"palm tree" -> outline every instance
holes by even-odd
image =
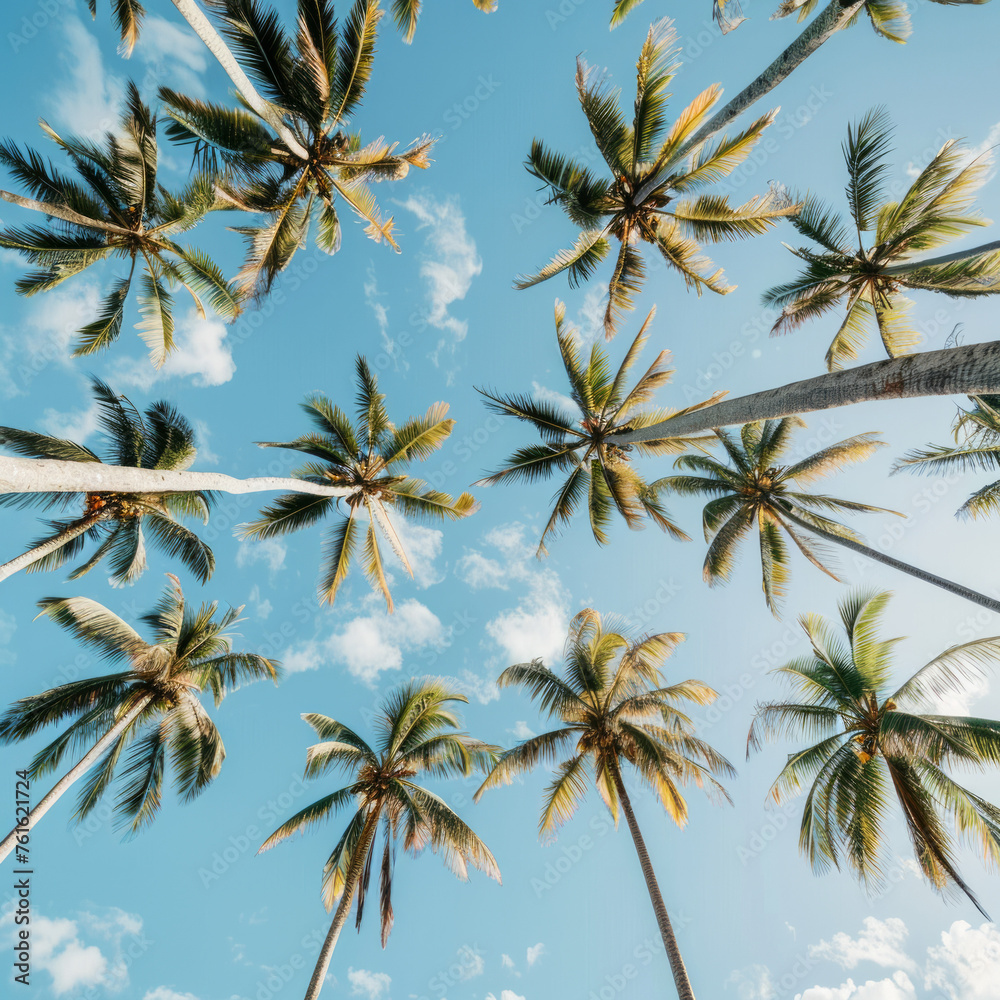
[[[578,58],[576,81],[579,101],[611,177],[599,178],[578,163],[549,150],[541,140],[535,139],[525,166],[550,192],[549,202],[559,204],[581,232],[573,248],[562,251],[537,274],[517,278],[516,287],[524,289],[566,271],[572,288],[587,279],[611,250],[611,236],[621,244],[610,282],[604,322],[606,336],[610,339],[623,312],[628,310],[645,277],[645,265],[637,243],[650,243],[699,295],[706,288],[721,294],[732,290],[701,252],[699,241],[746,238],[767,231],[777,218],[793,214],[798,207],[777,201],[770,194],[754,197],[739,207],[730,206],[726,197],[710,194],[676,201],[674,193],[693,192],[726,176],[747,156],[775,114],[768,113],[732,139],[724,138],[713,147],[682,148],[719,98],[722,89],[715,84],[700,94],[666,131],[665,110],[668,85],[679,67],[677,36],[670,19],[665,18],[651,26],[638,60],[635,116],[630,128],[619,107],[619,95]],[[635,194],[654,175],[658,182],[639,197]]]
[[[247,259],[236,281],[243,292],[260,298],[305,242],[314,217],[316,247],[331,255],[341,246],[341,225],[336,206],[338,196],[366,223],[365,234],[399,249],[392,234],[393,220],[383,218],[367,182],[402,179],[411,166],[426,168],[432,139],[424,136],[402,152],[380,138],[363,146],[360,133],[344,131],[360,104],[372,70],[378,21],[383,13],[377,0],[356,0],[345,23],[338,30],[331,0],[298,0],[298,30],[293,40],[282,29],[276,12],[254,0],[222,0],[224,32],[270,102],[268,111],[233,109],[185,96],[165,87],[159,92],[173,121],[168,130],[174,141],[193,145],[196,161],[207,170],[223,170],[226,190],[234,206],[268,215],[266,225],[236,227],[247,241]],[[275,116],[295,140],[293,144],[274,127]]]
[[[641,475],[631,465],[632,446],[619,447],[610,436],[626,429],[645,427],[665,419],[672,411],[642,408],[674,373],[666,367],[670,352],[662,351],[635,385],[628,388],[628,375],[647,341],[647,330],[656,311],[651,310],[614,375],[606,352],[594,343],[585,364],[578,331],[565,322],[565,305],[557,300],[555,310],[556,337],[577,413],[570,417],[557,405],[522,395],[502,395],[479,388],[493,411],[528,423],[539,432],[541,443],[516,450],[501,469],[475,484],[487,486],[503,482],[532,482],[563,474],[567,476],[555,495],[553,509],[539,542],[537,556],[547,554],[545,540],[573,517],[582,502],[586,502],[592,534],[599,545],[608,542],[606,530],[616,510],[632,530],[642,528],[646,517],[677,539],[687,539],[687,535],[674,524]],[[707,438],[687,436],[647,440],[633,446],[640,455],[676,453]],[[680,412],[684,414],[710,405],[715,397]]]
[[[788,577],[788,553],[782,533],[786,534],[811,563],[836,580],[840,579],[821,560],[822,553],[810,536],[835,543],[1000,613],[1000,602],[864,545],[852,529],[826,516],[825,512],[851,511],[897,513],[865,504],[801,491],[800,487],[839,470],[843,465],[868,458],[883,444],[874,433],[861,434],[837,443],[791,465],[778,464],[788,450],[793,429],[805,425],[798,417],[745,424],[738,439],[720,428],[715,431],[731,462],[727,465],[701,454],[683,455],[675,461],[675,467],[702,475],[674,475],[655,481],[650,488],[656,492],[667,491],[682,495],[707,495],[713,498],[704,508],[703,525],[706,541],[710,542],[704,566],[704,578],[713,586],[729,579],[738,546],[756,524],[759,532],[763,589],[768,607],[777,617]]]
[[[0,142],[0,160],[34,197],[0,191],[4,200],[52,217],[47,225],[0,229],[0,247],[16,250],[38,269],[28,272],[15,284],[19,293],[26,296],[49,291],[65,280],[108,258],[120,258],[128,262],[128,274],[117,279],[102,303],[97,318],[80,328],[74,356],[91,354],[109,347],[120,334],[126,303],[137,266],[140,270],[138,303],[142,321],[137,326],[155,365],[160,367],[174,346],[173,298],[168,288],[178,283],[189,292],[200,315],[205,316],[205,301],[221,316],[231,320],[240,312],[239,296],[216,265],[203,251],[176,243],[175,237],[195,226],[207,213],[230,205],[220,199],[210,179],[199,175],[178,195],[172,195],[157,182],[156,119],[142,102],[136,86],[129,82],[118,135],[108,135],[102,146],[81,137],[62,137],[43,121],[43,130],[69,156],[78,179],[63,174],[32,149],[22,150],[12,142]]]
[[[459,731],[460,721],[447,703],[468,701],[464,696],[446,688],[440,679],[412,679],[385,697],[376,718],[377,744],[374,748],[345,724],[320,714],[302,715],[322,741],[307,748],[305,776],[315,778],[340,768],[350,773],[351,783],[309,805],[279,827],[260,847],[261,852],[325,819],[353,803],[357,809],[326,862],[322,882],[322,898],[328,912],[340,898],[305,996],[307,1000],[318,998],[337,942],[357,896],[356,926],[360,928],[375,855],[375,843],[381,826],[384,848],[381,855],[380,900],[381,943],[384,948],[393,923],[391,895],[396,844],[416,855],[427,846],[440,853],[457,877],[467,880],[469,863],[500,882],[498,863],[484,843],[440,797],[415,781],[421,774],[437,777],[469,776],[476,769],[484,772],[497,760],[499,749]]]
[[[46,598],[38,603],[43,613],[112,663],[128,662],[127,670],[72,682],[15,702],[0,719],[0,745],[28,739],[47,725],[74,719],[60,735],[34,757],[28,774],[32,781],[57,769],[67,753],[88,747],[83,756],[29,812],[29,831],[74,783],[90,772],[78,798],[74,819],[85,819],[117,778],[119,785],[115,809],[119,823],[133,836],[152,821],[160,808],[164,775],[168,762],[173,767],[175,788],[184,803],[199,795],[218,774],[226,753],[220,735],[197,695],[209,690],[218,706],[227,693],[248,682],[265,678],[277,681],[281,664],[258,654],[232,651],[232,626],[239,621],[240,607],[217,616],[217,603],[203,604],[197,610],[186,605],[178,579],[167,573],[170,580],[155,608],[141,619],[154,636],[149,643],[120,617],[90,598]],[[0,845],[0,862],[8,855],[22,830],[15,828]]]
[[[994,471],[1000,464],[1000,395],[983,395],[970,397],[974,409],[960,411],[954,427],[955,447],[929,445],[926,449],[911,451],[895,464],[893,473],[905,470],[921,473],[935,473],[956,469],[960,471]],[[961,517],[986,517],[1000,510],[1000,481],[995,481],[971,494],[956,513]]]
[[[361,355],[355,362],[357,385],[357,421],[353,427],[346,413],[322,395],[309,396],[303,406],[316,430],[289,442],[258,442],[261,446],[293,449],[317,459],[294,471],[292,475],[310,482],[341,487],[348,508],[327,538],[324,555],[326,565],[319,589],[321,600],[332,604],[354,558],[358,541],[358,519],[366,515],[369,521],[364,544],[365,571],[371,583],[382,591],[390,613],[393,609],[378,538],[380,532],[388,541],[405,569],[413,575],[405,550],[392,523],[387,508],[395,509],[407,517],[456,520],[474,513],[478,506],[471,494],[464,493],[455,499],[406,474],[406,463],[427,458],[449,437],[455,421],[446,417],[448,404],[435,402],[422,417],[411,417],[397,428],[389,420],[376,378]],[[333,512],[339,497],[286,494],[261,511],[257,520],[244,526],[244,537],[267,539],[310,526]]]
[[[783,309],[771,332],[782,333],[796,328],[808,320],[846,304],[846,314],[825,356],[829,371],[843,366],[846,361],[855,359],[874,324],[889,357],[910,352],[921,338],[908,316],[912,303],[901,289],[938,291],[950,296],[974,297],[1000,292],[1000,242],[932,260],[911,259],[989,222],[972,210],[972,196],[989,175],[990,161],[981,156],[968,163],[961,147],[953,139],[945,143],[898,202],[885,202],[883,185],[889,166],[887,155],[892,131],[884,109],[874,109],[849,131],[843,150],[849,177],[846,190],[852,225],[847,225],[842,218],[815,198],[807,198],[799,215],[791,221],[798,231],[821,246],[819,250],[799,248],[792,251],[807,264],[796,280],[767,290],[764,301]],[[864,233],[872,233],[872,244],[866,247]]]
[[[423,4],[423,0],[393,0],[392,9],[392,15],[397,28],[403,32],[405,42],[410,43],[413,39],[417,23]],[[498,0],[471,0],[477,9],[486,13],[496,12]]]
[[[70,580],[84,575],[109,556],[113,585],[132,584],[146,568],[146,540],[170,557],[179,559],[203,583],[214,571],[214,557],[210,547],[175,519],[182,516],[200,515],[207,524],[213,495],[202,491],[173,492],[162,489],[143,493],[102,488],[83,493],[45,492],[0,494],[0,506],[62,508],[82,501],[83,511],[73,517],[48,522],[50,533],[32,543],[30,550],[0,566],[0,581],[24,567],[30,572],[54,570],[81,554],[88,540],[101,542],[90,558],[71,573]],[[96,465],[100,470],[112,462],[151,471],[186,469],[195,459],[194,431],[188,421],[163,400],[148,406],[143,417],[126,397],[116,395],[102,380],[92,378],[92,388],[107,446],[107,463],[92,450],[73,441],[0,425],[0,446],[24,456]]]
[[[956,868],[953,838],[945,825],[951,819],[961,839],[973,845],[993,868],[1000,863],[1000,809],[954,781],[948,772],[952,766],[981,771],[1000,762],[1000,722],[951,714],[937,714],[942,696],[961,693],[1000,657],[1000,636],[980,639],[944,650],[889,694],[893,647],[898,640],[878,638],[889,592],[857,592],[840,603],[843,640],[828,620],[814,613],[799,619],[812,647],[811,653],[774,670],[792,685],[796,701],[759,704],[748,738],[748,755],[766,740],[798,736],[820,741],[789,755],[768,796],[775,806],[800,793],[805,782],[812,781],[804,804],[799,843],[817,873],[845,862],[866,889],[876,889],[884,880],[879,861],[891,788],[903,813],[917,862],[936,890],[960,889],[987,916]]]
[[[555,764],[564,753],[573,753],[557,765],[553,782],[547,787],[539,825],[540,836],[549,837],[575,812],[592,779],[617,824],[619,805],[626,817],[681,1000],[693,1000],[694,996],[623,778],[622,760],[632,765],[643,783],[651,789],[678,827],[686,825],[687,806],[678,786],[691,781],[728,800],[728,795],[712,775],[735,773],[728,761],[695,735],[691,719],[675,706],[684,700],[703,706],[714,701],[717,692],[698,680],[687,680],[665,687],[660,665],[684,637],[680,632],[635,637],[626,630],[613,631],[596,610],[584,609],[572,621],[566,644],[564,676],[557,676],[538,659],[506,668],[497,680],[498,687],[523,686],[550,716],[558,719],[562,727],[531,738],[504,752],[474,797],[477,801],[488,788],[509,783],[541,762]]]

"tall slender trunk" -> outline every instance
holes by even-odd
[[[217,473],[148,469],[126,466],[116,466],[94,461],[85,462],[0,456],[0,492],[13,493],[57,492],[64,493],[112,492],[127,493],[148,493],[208,491],[242,494],[271,491],[283,491],[333,497],[346,496],[355,491],[350,487],[325,486],[294,478],[262,477],[240,479]]]
[[[319,997],[325,977],[328,971],[337,941],[349,914],[364,865],[364,861],[375,835],[379,818],[378,810],[373,810],[366,819],[354,853],[345,883],[344,889],[322,948],[307,989],[304,1000],[315,1000]]]
[[[259,94],[233,54],[217,31],[194,0],[172,0],[173,4],[210,51],[252,109],[272,126],[293,154],[303,160],[307,160],[309,155],[282,119],[278,109]]]
[[[671,969],[679,1000],[696,1000],[687,973],[652,866],[645,844],[624,785],[617,759],[611,758],[610,768],[615,785],[633,840]]]
[[[713,428],[818,411],[868,401],[955,394],[975,395],[1000,392],[1000,341],[914,354],[830,373],[771,389],[728,400],[642,428],[614,435],[610,440],[616,444],[655,440],[707,431]]]
[[[16,845],[18,836],[31,830],[67,790],[86,773],[120,735],[136,720],[152,699],[152,695],[145,695],[115,723],[112,727],[70,771],[65,774],[29,813],[26,827],[16,828],[8,834],[0,844],[0,864],[9,855]]]
[[[800,527],[824,539],[835,543],[874,560],[906,573],[915,578],[936,586],[1000,615],[1000,602],[968,588],[904,562],[863,544],[821,529],[787,511],[782,511],[782,515]]]
[[[995,241],[980,246],[964,250],[960,250],[949,254],[922,260],[918,260],[892,266],[885,269],[883,274],[890,275],[899,275],[903,276],[917,269],[931,266],[935,266],[968,259],[989,253],[1000,251],[1000,241]]]
[[[831,0],[827,7],[816,16],[795,40],[757,77],[725,105],[683,145],[679,154],[682,158],[727,126],[753,104],[780,84],[807,58],[834,34],[841,30],[864,5],[864,0]],[[641,204],[662,181],[662,177],[652,177],[640,190],[634,201]]]
[[[66,207],[26,197],[4,190],[0,190],[0,198],[10,203],[32,210],[84,227],[121,235],[131,236],[135,234],[131,230],[109,223],[82,215]]]
[[[66,544],[73,539],[83,534],[103,519],[98,512],[83,516],[65,528],[52,538],[45,541],[13,559],[0,565],[0,581],[4,580]]]

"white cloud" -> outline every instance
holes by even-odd
[[[141,37],[134,51],[147,65],[148,71],[143,90],[149,89],[148,82],[155,78],[156,85],[162,85],[168,81],[177,89],[197,97],[204,96],[205,90],[202,75],[208,66],[207,49],[198,37],[187,26],[170,21],[157,15],[147,15],[143,22]]]
[[[487,704],[495,700],[499,699],[500,693],[493,676],[482,677],[465,668],[460,676],[449,676],[447,679],[454,690],[481,704]]]
[[[555,572],[547,568],[538,568],[534,556],[534,548],[526,542],[524,526],[520,522],[496,527],[484,536],[483,542],[498,551],[503,559],[498,560],[477,550],[467,553],[456,568],[459,577],[473,586],[505,587],[508,582],[516,582],[521,599],[515,607],[502,611],[486,624],[486,633],[500,649],[499,659],[506,663],[523,662],[540,657],[549,665],[561,658],[569,622],[569,595]]]
[[[0,608],[0,665],[6,665],[14,663],[17,655],[10,649],[14,633],[17,628],[16,617]]]
[[[839,987],[813,987],[798,995],[796,1000],[916,1000],[915,987],[905,972],[899,970],[889,978],[877,981],[870,980],[862,984],[855,984],[853,980],[849,979]]]
[[[769,970],[766,966],[756,964],[740,970],[734,970],[725,982],[727,986],[731,984],[736,986],[739,1000],[772,1000],[776,995],[773,979]]]
[[[532,394],[536,400],[554,405],[566,416],[572,419],[579,417],[581,412],[579,408],[572,398],[564,394],[546,387],[533,380],[532,385]]]
[[[384,973],[377,973],[362,969],[349,968],[347,976],[351,986],[351,995],[365,997],[369,1000],[380,1000],[384,996],[388,997],[388,990],[391,983],[391,977]]]
[[[119,78],[106,72],[96,38],[75,15],[66,15],[62,21],[66,44],[58,46],[58,59],[66,68],[66,74],[48,101],[55,122],[77,134],[96,140],[102,139],[105,132],[114,131],[118,123],[124,86]]]
[[[148,990],[144,995],[142,1000],[199,1000],[196,996],[188,992],[178,992],[166,986],[161,986],[154,989]]]
[[[503,953],[501,957],[501,962],[503,967],[507,969],[515,969],[515,964],[511,956],[505,953]]]
[[[594,342],[604,337],[604,318],[607,302],[607,290],[598,286],[587,290],[583,303],[577,313],[577,319],[578,329],[583,346],[589,346]]]
[[[99,409],[95,403],[83,410],[64,412],[51,408],[47,408],[40,423],[41,429],[46,433],[53,436],[83,443],[99,429]]]
[[[514,725],[513,729],[509,730],[517,740],[525,740],[531,738],[537,734],[529,727],[525,721],[516,721]]]
[[[905,954],[904,945],[909,932],[904,922],[898,918],[888,918],[885,922],[871,916],[864,918],[862,930],[856,939],[842,932],[835,934],[830,941],[822,941],[810,947],[810,957],[823,958],[835,962],[848,969],[854,969],[861,961],[870,961],[885,967],[897,967],[913,969],[916,964]]]
[[[147,390],[160,381],[174,377],[182,378],[191,377],[195,386],[206,387],[224,384],[231,379],[236,370],[230,347],[226,342],[228,331],[226,325],[218,318],[210,314],[203,320],[193,308],[182,316],[175,315],[174,348],[160,369],[155,368],[147,358],[132,358],[118,361],[114,369],[115,379]]]
[[[143,921],[137,916],[113,907],[101,913],[80,912],[75,920],[63,917],[51,918],[37,912],[32,914],[32,969],[49,973],[53,993],[57,996],[100,985],[113,992],[119,991],[129,984],[128,968],[134,956],[142,953],[148,945],[142,934]],[[5,937],[13,941],[13,912],[8,910],[0,920],[0,929],[9,929]],[[101,943],[92,943],[95,936]]]
[[[276,572],[284,568],[284,564],[287,553],[287,546],[278,539],[271,538],[258,541],[242,541],[236,553],[236,564],[239,569],[261,562],[266,564],[270,572]]]
[[[541,957],[546,951],[544,943],[539,942],[535,945],[528,947],[526,953],[526,961],[530,969]]]
[[[387,511],[387,515],[399,538],[413,572],[413,578],[419,588],[424,589],[440,582],[444,577],[436,568],[434,564],[442,549],[443,531],[420,525],[401,516]],[[402,568],[402,564],[391,547],[387,545],[385,551],[387,560]]]
[[[500,995],[499,1000],[526,1000],[526,998],[518,995],[511,990],[503,990]],[[485,1000],[498,1000],[497,995],[490,993],[486,995]]]
[[[392,615],[381,609],[355,618],[324,640],[313,640],[286,651],[282,658],[287,673],[316,669],[327,660],[345,664],[350,674],[367,683],[374,683],[383,671],[401,669],[404,655],[429,646],[442,647],[447,644],[447,632],[438,618],[424,605],[412,598],[399,604]]]
[[[941,933],[941,945],[929,948],[927,953],[928,959],[925,974],[925,988],[937,987],[951,1000],[996,1000],[1000,978],[1000,931],[995,924],[984,923],[977,929],[960,920],[954,922],[948,931]]]
[[[265,620],[269,617],[273,610],[273,604],[267,599],[262,599],[262,597],[259,585],[254,585],[248,596],[248,602],[251,606],[253,615],[261,620]]]
[[[418,230],[426,229],[425,250],[419,271],[427,284],[427,321],[436,328],[451,333],[452,345],[464,339],[468,330],[468,323],[451,315],[448,309],[453,303],[464,299],[470,288],[473,279],[482,272],[483,262],[477,252],[475,242],[466,231],[465,218],[455,197],[439,202],[429,196],[414,196],[401,204],[418,218]],[[441,339],[434,354],[435,361],[446,341]]]

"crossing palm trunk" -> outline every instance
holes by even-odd
[[[80,518],[65,528],[52,538],[47,540],[7,562],[0,565],[0,581],[3,581],[18,571],[31,565],[87,531],[102,519],[99,511]]]
[[[976,395],[1000,392],[1000,341],[919,353],[830,373],[741,397],[724,400],[716,404],[642,428],[613,435],[610,440],[616,444],[656,440],[708,431],[714,428],[825,410],[861,402],[951,394]]]
[[[70,771],[65,774],[29,813],[26,827],[15,827],[0,844],[0,864],[9,855],[16,845],[18,836],[31,830],[37,823],[72,785],[83,776],[114,742],[142,713],[152,699],[152,695],[145,695],[122,716],[112,727]]]
[[[842,29],[864,6],[864,0],[831,0],[827,7],[816,16],[795,40],[757,77],[722,108],[685,143],[678,156],[684,157],[726,127],[753,104],[780,84],[803,62],[827,40]],[[636,203],[642,203],[663,179],[655,176],[641,188],[635,199]]]
[[[639,859],[642,871],[664,945],[677,991],[679,1000],[695,1000],[690,982],[656,878],[644,841],[625,788],[617,760],[612,758],[610,762],[610,769],[621,805],[626,818]]]
[[[175,7],[205,44],[235,85],[240,94],[257,114],[271,125],[293,154],[303,160],[307,160],[309,155],[282,120],[279,110],[260,95],[225,42],[194,0],[172,0]]]
[[[373,810],[366,819],[354,853],[345,883],[343,892],[324,942],[306,992],[304,1000],[318,1000],[330,964],[335,946],[348,917],[364,866],[365,859],[369,851],[376,832],[379,816],[378,810]]]
[[[915,578],[938,587],[1000,615],[1000,602],[954,582],[923,570],[856,541],[822,530],[803,519],[787,511],[781,511],[783,516],[798,526],[817,536],[847,548],[868,558],[906,573]]]

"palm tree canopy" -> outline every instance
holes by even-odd
[[[687,807],[679,787],[691,782],[728,801],[728,795],[713,775],[734,775],[728,761],[695,735],[692,720],[677,707],[678,703],[711,704],[717,693],[699,680],[686,680],[667,686],[660,667],[684,636],[679,633],[634,636],[622,622],[605,619],[593,609],[584,609],[572,620],[565,648],[566,668],[559,677],[538,659],[506,668],[497,680],[499,687],[522,686],[549,716],[560,721],[561,728],[531,738],[503,753],[477,793],[476,800],[489,788],[510,782],[542,762],[556,766],[553,782],[547,787],[539,824],[540,836],[549,837],[572,816],[592,781],[617,822],[619,797],[612,775],[622,759],[630,763],[679,827],[687,821]]]
[[[921,473],[988,471],[993,473],[1000,465],[1000,396],[993,395],[969,397],[974,407],[970,410],[960,410],[954,426],[954,446],[930,446],[907,453],[893,468],[893,473],[905,470]],[[1000,510],[1000,481],[995,481],[971,493],[957,512],[958,516],[975,518],[990,516]]]
[[[1000,250],[988,250],[960,259],[926,266],[912,258],[963,236],[973,228],[989,224],[973,207],[973,196],[989,175],[991,161],[986,154],[972,159],[954,139],[946,142],[898,201],[886,201],[885,185],[890,167],[891,125],[884,109],[875,108],[849,130],[843,149],[849,177],[847,189],[850,223],[811,195],[791,224],[819,248],[788,248],[807,264],[796,280],[767,290],[764,300],[782,309],[772,333],[792,331],[810,319],[846,305],[846,313],[825,357],[830,371],[856,358],[874,326],[890,358],[913,351],[921,336],[908,315],[913,303],[902,290],[932,290],[954,297],[974,297],[1000,292]],[[871,234],[871,244],[866,246],[866,234]]]
[[[703,510],[703,530],[709,546],[704,566],[704,578],[713,586],[729,579],[738,546],[756,524],[759,532],[763,588],[767,604],[776,616],[785,595],[789,569],[788,551],[782,533],[787,534],[807,559],[836,580],[837,576],[822,562],[823,550],[789,521],[790,514],[828,533],[856,540],[854,531],[824,515],[833,512],[884,511],[874,506],[801,491],[801,487],[837,471],[847,463],[868,459],[883,444],[874,433],[860,434],[830,446],[790,465],[778,464],[790,448],[793,429],[806,426],[799,417],[746,423],[737,437],[723,428],[715,431],[729,458],[728,465],[701,453],[684,455],[673,463],[688,474],[667,476],[651,484],[651,491],[712,497]]]
[[[384,840],[380,884],[381,939],[384,948],[392,923],[391,889],[396,844],[415,855],[427,847],[439,854],[457,877],[467,880],[469,864],[500,882],[500,872],[495,859],[485,844],[438,795],[417,782],[421,776],[437,778],[466,777],[478,770],[484,772],[497,761],[500,748],[485,743],[460,730],[461,722],[449,703],[468,701],[464,696],[450,690],[440,678],[414,678],[384,697],[375,719],[374,747],[346,725],[327,716],[311,713],[302,716],[321,740],[307,749],[305,775],[313,779],[341,769],[349,774],[351,783],[305,807],[274,831],[261,847],[260,852],[353,806],[357,808],[323,868],[322,897],[328,911],[344,891],[350,870],[364,870],[358,890],[357,923],[360,927],[375,851],[374,838],[368,842],[368,856],[357,858],[357,849],[367,820],[380,825]]]
[[[133,834],[153,820],[161,805],[163,780],[168,766],[173,769],[175,789],[183,803],[195,798],[218,774],[226,753],[220,735],[198,696],[210,692],[217,706],[229,692],[250,681],[280,678],[280,663],[257,654],[232,651],[232,626],[239,622],[240,607],[220,614],[216,602],[195,608],[186,603],[178,579],[167,573],[171,580],[154,609],[140,618],[153,637],[148,642],[133,627],[101,604],[88,598],[46,598],[38,603],[43,613],[112,664],[127,664],[127,670],[75,681],[13,703],[0,720],[0,743],[7,744],[27,739],[46,726],[73,720],[61,734],[34,757],[29,772],[32,778],[54,771],[66,756],[95,743],[123,715],[145,702],[145,707],[92,768],[79,795],[75,819],[84,819],[117,780],[115,812],[118,823]]]
[[[255,0],[222,0],[223,32],[277,116],[289,128],[309,157],[302,160],[274,130],[270,123],[247,108],[232,109],[161,88],[160,94],[173,121],[167,131],[176,142],[193,145],[196,162],[213,171],[223,170],[232,205],[268,216],[265,225],[236,227],[247,242],[247,258],[237,281],[243,293],[261,297],[305,241],[312,221],[315,226],[315,245],[330,255],[341,246],[341,225],[335,202],[339,196],[364,223],[367,236],[396,248],[392,218],[383,219],[369,184],[403,178],[411,166],[426,168],[432,139],[423,136],[401,152],[381,138],[364,145],[359,133],[348,131],[352,117],[359,108],[372,72],[378,23],[383,13],[377,0],[356,0],[343,24],[336,24],[332,0],[297,0],[297,32],[292,38],[283,30],[275,10]]]
[[[819,742],[791,754],[768,794],[775,805],[801,793],[808,783],[799,843],[817,873],[845,863],[866,888],[875,891],[885,883],[881,862],[883,827],[893,793],[901,808],[918,863],[936,890],[959,889],[980,906],[955,868],[954,839],[945,824],[950,819],[960,839],[974,846],[994,870],[1000,860],[1000,809],[955,782],[948,772],[953,765],[977,772],[1000,763],[1000,722],[951,714],[934,714],[944,696],[961,694],[1000,658],[1000,637],[995,636],[949,647],[893,690],[892,661],[896,639],[882,639],[879,634],[890,592],[861,591],[848,596],[839,606],[843,635],[825,618],[811,613],[799,619],[812,647],[810,653],[775,670],[793,689],[797,701],[759,704],[748,737],[748,755],[768,740],[801,737]]]
[[[612,370],[607,352],[595,343],[586,358],[578,331],[565,321],[565,305],[557,299],[555,309],[556,336],[562,362],[570,384],[570,397],[578,412],[571,416],[557,405],[523,395],[503,395],[491,390],[478,389],[492,411],[529,423],[540,435],[541,443],[516,450],[503,467],[474,485],[491,485],[502,482],[532,482],[566,474],[566,479],[553,498],[553,509],[540,539],[537,554],[546,555],[546,540],[569,522],[582,504],[586,504],[592,533],[599,544],[608,542],[607,529],[616,511],[632,529],[641,529],[649,519],[673,537],[687,540],[685,533],[675,525],[647,483],[631,463],[631,454],[652,455],[675,453],[712,438],[700,435],[661,438],[623,446],[614,442],[613,434],[649,426],[681,413],[691,412],[716,402],[722,393],[680,411],[648,407],[657,390],[669,381],[674,371],[668,368],[669,351],[661,351],[640,379],[629,388],[629,374],[645,345],[655,309],[649,313],[616,372]]]
[[[325,566],[320,584],[320,599],[331,604],[349,569],[360,539],[359,519],[368,518],[363,545],[364,569],[373,587],[380,589],[391,612],[393,608],[378,536],[386,538],[405,569],[412,574],[405,550],[387,510],[417,519],[454,520],[469,516],[479,507],[469,492],[455,499],[407,473],[408,464],[428,458],[449,437],[455,421],[447,417],[448,405],[438,401],[422,416],[409,418],[398,427],[390,422],[378,381],[361,355],[356,358],[356,422],[352,425],[346,413],[323,395],[310,396],[303,405],[315,430],[289,442],[258,442],[261,446],[293,449],[316,459],[293,471],[292,476],[324,485],[350,487],[352,492],[343,498],[348,506],[326,538],[324,549]],[[266,539],[308,527],[339,509],[340,498],[288,493],[260,511],[258,519],[244,526],[244,537]]]
[[[118,338],[136,269],[140,267],[138,304],[141,317],[137,327],[155,365],[161,366],[174,346],[173,298],[169,287],[179,284],[190,293],[197,311],[204,318],[206,304],[225,319],[233,319],[241,310],[237,292],[218,267],[203,251],[177,243],[175,238],[194,227],[208,212],[232,206],[220,198],[210,179],[200,174],[178,195],[171,194],[157,182],[156,117],[145,107],[133,82],[128,83],[118,134],[108,134],[102,145],[78,136],[62,137],[43,121],[42,128],[70,159],[77,178],[63,173],[31,148],[23,150],[10,141],[0,142],[0,160],[37,201],[27,205],[43,212],[48,208],[68,214],[76,221],[51,217],[46,224],[0,229],[0,247],[15,250],[37,267],[20,278],[15,286],[23,296],[45,292],[99,262],[117,258],[127,261],[128,275],[118,278],[101,304],[97,318],[80,329],[74,356],[103,351]],[[30,200],[3,194],[16,204]]]
[[[904,0],[866,0],[863,8],[868,17],[872,27],[880,36],[894,42],[905,43],[912,30],[912,26],[908,7]],[[810,15],[817,5],[818,0],[783,0],[772,18],[782,18],[797,12],[797,20],[800,22]],[[930,0],[943,5],[970,4],[983,4],[989,0]],[[848,22],[847,28],[857,22],[861,10]]]
[[[633,123],[629,126],[619,106],[619,94],[578,59],[576,82],[580,103],[610,177],[600,177],[573,160],[549,150],[541,140],[535,139],[525,166],[549,190],[549,202],[559,204],[581,232],[573,248],[559,252],[548,265],[535,274],[517,278],[517,288],[526,288],[566,271],[572,288],[587,280],[611,251],[611,237],[621,244],[610,282],[604,322],[607,338],[613,336],[622,314],[629,309],[645,278],[645,264],[636,244],[643,241],[655,247],[670,268],[680,273],[687,287],[700,294],[705,288],[724,294],[732,289],[701,251],[700,241],[734,240],[758,235],[773,226],[776,219],[796,213],[797,206],[769,195],[755,196],[740,206],[730,206],[727,197],[706,193],[689,199],[675,197],[699,190],[723,178],[746,158],[776,112],[766,114],[734,137],[680,152],[721,96],[722,88],[715,84],[700,94],[667,129],[666,115],[667,88],[679,68],[677,33],[668,17],[651,26],[637,64],[637,93]],[[638,193],[654,177],[659,179],[642,202],[635,201]]]
[[[168,555],[181,560],[202,583],[214,572],[214,556],[209,546],[176,520],[180,517],[199,515],[206,524],[215,495],[204,492],[123,493],[107,492],[77,493],[41,492],[35,493],[0,494],[0,506],[61,508],[82,503],[83,511],[76,517],[48,522],[51,533],[33,542],[33,548],[82,523],[90,527],[27,568],[29,572],[57,569],[80,554],[88,541],[101,541],[90,559],[70,573],[73,580],[90,571],[107,556],[110,563],[112,584],[133,583],[146,568],[146,542]],[[194,430],[188,421],[165,401],[154,402],[142,416],[127,398],[117,395],[102,381],[93,377],[91,383],[106,447],[104,459],[83,444],[30,431],[0,426],[0,447],[29,458],[103,463],[155,470],[185,470],[192,464],[196,455]]]

